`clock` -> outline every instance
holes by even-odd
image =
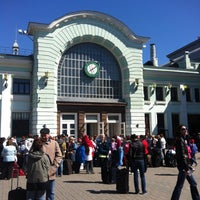
[[[98,63],[93,61],[86,63],[84,67],[84,71],[87,76],[92,78],[97,77],[97,76],[99,72],[100,67]]]

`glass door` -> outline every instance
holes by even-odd
[[[77,138],[77,115],[75,114],[61,114],[61,134],[62,134],[70,136]]]

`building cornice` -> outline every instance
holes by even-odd
[[[81,19],[91,19],[101,21],[105,24],[107,24],[114,27],[118,30],[122,32],[125,36],[131,40],[136,41],[142,44],[145,44],[149,39],[149,37],[146,37],[138,36],[134,33],[123,23],[119,20],[111,16],[100,12],[94,11],[81,11],[77,12],[73,12],[62,17],[58,18],[49,24],[45,24],[39,23],[30,22],[28,26],[28,33],[29,35],[33,35],[36,33],[35,32],[43,30],[45,31],[49,31],[54,29],[58,27],[62,24],[64,23],[68,23],[69,21]]]

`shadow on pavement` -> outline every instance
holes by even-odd
[[[154,174],[157,176],[177,176],[177,174]]]
[[[92,181],[84,181],[76,180],[78,181],[74,180],[75,181],[71,180],[69,181],[63,181],[63,183],[92,183],[93,184],[98,182]]]
[[[104,193],[111,194],[120,194],[116,192],[118,191],[112,190],[86,190],[89,192],[93,194],[100,194]]]

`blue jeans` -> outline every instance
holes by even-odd
[[[123,147],[119,147],[118,150],[118,159],[117,166],[122,166],[123,164],[123,158],[124,154]]]
[[[56,176],[62,176],[63,174],[63,160],[61,160],[59,167],[58,167],[56,172]]]
[[[49,180],[46,191],[46,200],[54,200],[54,199],[55,191],[54,193],[55,185],[55,180]]]
[[[179,200],[181,193],[181,191],[183,187],[185,180],[186,178],[188,182],[190,184],[190,188],[192,199],[193,200],[200,200],[199,193],[197,187],[197,183],[192,173],[189,174],[191,175],[186,175],[186,173],[182,168],[178,166],[177,169],[178,167],[179,172],[177,180],[176,185],[172,194],[171,200]]]
[[[141,181],[142,192],[144,193],[148,192],[146,190],[146,185],[145,170],[145,166],[144,159],[142,160],[134,160],[132,164],[132,170],[134,174],[134,180],[135,192],[138,193],[139,193],[139,187],[138,174],[138,170],[139,170]]]
[[[39,191],[35,190],[37,191],[27,191],[26,196],[26,200],[36,200],[34,199],[41,200],[45,200],[45,190],[41,190]]]

